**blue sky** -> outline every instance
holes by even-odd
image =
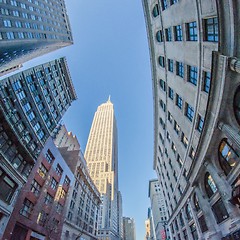
[[[153,163],[153,104],[151,74],[146,30],[141,0],[100,0],[83,1],[79,0],[65,0],[73,34],[75,44],[24,64],[24,68],[52,60],[59,57],[66,56],[74,85],[79,99],[74,102],[65,115],[64,120],[68,130],[76,134],[84,152],[94,114],[98,105],[107,101],[109,94],[114,105],[118,128],[119,160],[119,185],[123,200],[123,216],[134,217],[136,225],[137,240],[143,240],[145,233],[144,221],[147,217],[147,209],[150,203],[148,197],[148,181],[156,176],[152,169]]]

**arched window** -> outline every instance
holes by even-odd
[[[207,172],[205,175],[204,183],[205,185],[205,189],[207,194],[209,198],[216,192],[217,192],[217,188],[215,183],[211,175]]]
[[[157,17],[159,14],[159,8],[158,4],[156,4],[153,9],[152,13],[154,17]]]
[[[185,210],[187,220],[188,220],[192,219],[192,215],[189,204],[187,204]]]
[[[229,144],[226,139],[223,139],[220,144],[219,147],[219,160],[221,167],[226,175],[228,175],[233,167],[237,164],[239,157],[238,155]]]
[[[196,193],[194,193],[193,200],[196,212],[197,210],[197,213],[200,209],[199,203],[197,198]]]
[[[239,86],[236,91],[234,98],[233,106],[236,119],[239,125],[240,125],[240,86]]]
[[[156,38],[158,42],[162,42],[163,40],[162,31],[160,30],[159,29],[156,33]]]

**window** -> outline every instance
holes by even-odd
[[[184,231],[183,229],[183,234],[184,240],[188,240],[189,239],[188,236],[186,228]]]
[[[182,109],[183,101],[181,97],[177,94],[176,95],[176,105],[181,109]]]
[[[212,207],[213,212],[215,216],[217,223],[220,223],[229,217],[228,213],[221,199],[219,199]]]
[[[193,201],[195,208],[196,211],[198,212],[200,209],[199,203],[195,192],[193,196]]]
[[[165,67],[165,60],[163,56],[159,56],[158,61],[159,59],[159,64],[161,67]]]
[[[14,39],[14,33],[12,32],[6,32],[6,36],[8,40],[9,39],[10,41],[10,39]]]
[[[4,171],[4,170],[0,168],[0,199],[5,202],[9,204],[15,191],[17,187],[17,185]]]
[[[170,5],[172,5],[178,2],[178,0],[170,0]]]
[[[182,227],[184,226],[184,222],[183,217],[181,212],[179,215],[179,220],[181,228]]]
[[[209,198],[213,196],[213,194],[217,192],[217,188],[215,183],[211,175],[207,172],[205,175],[204,183],[205,185],[205,189],[207,194]]]
[[[167,0],[161,0],[162,10],[165,11],[163,10],[167,9],[168,5],[167,7]]]
[[[187,24],[187,40],[190,41],[196,41],[198,40],[197,31],[197,26],[196,21],[188,23]]]
[[[176,65],[176,74],[182,78],[184,77],[184,66],[182,62],[178,62],[177,60]]]
[[[202,216],[198,218],[199,223],[202,233],[206,232],[207,230],[208,232],[208,228],[205,220],[205,218],[203,214]]]
[[[240,87],[239,85],[235,93],[233,106],[234,110],[234,112],[236,119],[239,125],[240,123]]]
[[[168,97],[173,100],[174,96],[174,93],[172,88],[170,86],[168,89]]]
[[[171,148],[174,154],[176,154],[176,152],[177,150],[175,145],[172,141],[172,145]]]
[[[53,198],[48,192],[45,197],[44,202],[46,205],[52,204],[53,202]]]
[[[166,29],[165,30],[166,41],[172,41],[172,36],[171,27],[170,27]]]
[[[166,91],[166,84],[164,80],[160,79],[159,84],[160,84],[160,88],[164,91]]]
[[[189,157],[193,160],[195,156],[195,152],[192,146],[189,153]]]
[[[171,124],[173,120],[173,118],[170,112],[168,112],[168,120]]]
[[[58,182],[52,177],[50,184],[49,184],[52,189],[55,190],[57,189]]]
[[[66,184],[68,186],[70,183],[70,179],[66,176],[64,180],[64,184]]]
[[[41,187],[41,186],[35,179],[32,181],[31,188],[31,192],[32,192],[37,196],[39,196],[40,191]]]
[[[194,223],[190,225],[190,229],[193,239],[194,240],[198,240],[198,236],[195,223]]]
[[[47,173],[47,169],[42,165],[44,164],[41,164],[37,172],[38,172],[41,177],[44,178],[45,178]]]
[[[177,161],[181,169],[182,165],[183,167],[183,162],[180,156],[178,154],[177,159]]]
[[[153,9],[152,13],[154,17],[160,16],[159,15],[159,9],[158,4],[156,4]]]
[[[179,134],[181,130],[181,128],[180,127],[176,121],[174,121],[174,128],[175,132],[179,135]]]
[[[199,115],[198,116],[197,129],[199,132],[202,132],[203,127],[204,123],[204,118]]]
[[[162,30],[158,30],[156,34],[156,38],[158,42],[163,42],[163,35]]]
[[[57,175],[60,176],[62,175],[63,171],[63,169],[59,166],[61,165],[57,164],[56,171]]]
[[[186,109],[185,116],[192,122],[194,115],[194,110],[192,106],[190,106],[187,102],[186,105]]]
[[[218,21],[217,17],[213,17],[215,18],[209,18],[204,20],[205,34],[205,40],[208,41],[214,42],[218,42]]]
[[[222,168],[225,174],[227,175],[230,173],[231,169],[235,167],[235,166],[239,161],[238,162],[239,157],[237,153],[235,151],[230,145],[227,141],[227,139],[223,139],[220,144],[219,147],[219,159],[220,165]]]
[[[41,225],[39,226],[44,226],[45,222],[46,223],[48,216],[48,214],[42,210],[41,213],[40,211],[37,219],[37,224]]]
[[[9,20],[4,20],[3,22],[5,27],[11,27],[11,21]]]
[[[182,133],[181,140],[181,141],[183,144],[186,149],[188,145],[188,140],[184,133]]]
[[[186,218],[188,220],[192,219],[192,215],[189,204],[187,204],[185,208]]]
[[[159,103],[164,112],[166,111],[166,104],[162,101],[164,100],[160,100]]]
[[[34,206],[32,202],[30,202],[26,197],[23,203],[22,209],[20,210],[20,214],[28,218],[29,218],[33,209],[33,205]]]
[[[183,40],[182,35],[182,26],[180,25],[176,25],[178,26],[174,26],[174,31],[175,41],[182,41]]]
[[[55,158],[54,157],[50,150],[48,149],[46,154],[45,155],[46,160],[51,164]]]
[[[196,86],[197,84],[198,72],[197,67],[189,66],[188,67],[188,81],[194,85]]]
[[[168,71],[173,72],[173,60],[172,59],[168,59]]]
[[[209,93],[210,89],[211,81],[211,73],[209,72],[203,72],[203,88],[202,88],[204,92]]]

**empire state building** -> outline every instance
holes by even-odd
[[[102,200],[102,204],[100,208],[98,231],[98,235],[99,239],[103,240],[107,239],[112,240],[116,240],[121,239],[122,231],[122,210],[121,195],[118,189],[118,150],[117,131],[116,120],[114,114],[114,108],[109,96],[108,101],[100,105],[95,113],[90,132],[85,152],[85,157],[90,173],[90,175],[101,194]]]

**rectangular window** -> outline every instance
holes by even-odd
[[[183,167],[183,162],[179,154],[177,157],[177,161],[181,169],[182,165]]]
[[[57,188],[58,182],[52,177],[50,184],[50,187],[54,190],[58,189]]]
[[[51,164],[54,160],[55,159],[51,151],[48,149],[46,154],[45,155],[46,160]]]
[[[66,184],[68,186],[70,183],[70,179],[66,176],[64,180],[64,184]]]
[[[170,5],[172,5],[178,2],[178,0],[170,0]]]
[[[176,154],[176,152],[177,150],[175,145],[172,141],[172,145],[171,148],[174,154]]]
[[[182,109],[183,101],[181,97],[177,94],[176,95],[176,105],[181,109]]]
[[[186,104],[186,110],[185,114],[188,119],[192,122],[194,115],[194,110],[192,106],[187,103]]]
[[[173,100],[174,96],[174,93],[172,88],[170,86],[168,89],[168,97]]]
[[[49,194],[47,193],[45,197],[44,202],[46,205],[52,204],[53,202],[53,197]]]
[[[219,199],[212,207],[213,212],[215,216],[217,223],[220,223],[229,217],[228,213],[221,199]]]
[[[209,18],[204,20],[205,32],[205,40],[208,41],[214,42],[218,42],[218,18],[216,17],[212,18]]]
[[[175,41],[182,41],[183,40],[182,35],[182,26],[180,25],[176,25],[178,26],[174,26],[174,31]]]
[[[42,165],[44,164],[41,164],[37,172],[38,172],[41,177],[44,178],[45,178],[47,174],[47,169]]]
[[[191,149],[189,153],[189,157],[192,159],[194,159],[195,155],[195,152],[192,146]]]
[[[170,112],[168,112],[168,120],[171,124],[173,120],[173,118]]]
[[[184,133],[182,133],[181,140],[181,141],[183,144],[186,149],[188,145],[188,140]]]
[[[168,71],[173,72],[173,60],[172,59],[168,59]]]
[[[162,10],[165,11],[163,10],[167,9],[168,5],[167,7],[167,0],[161,0]]]
[[[176,62],[176,74],[179,76],[183,78],[184,76],[184,64],[181,62]]]
[[[197,26],[196,21],[192,22],[186,24],[187,26],[187,40],[190,41],[197,41],[198,39],[197,30]]]
[[[44,225],[47,220],[48,216],[47,212],[46,214],[43,210],[39,213],[37,220],[37,224],[41,225],[39,226],[44,226]]]
[[[188,81],[194,85],[196,86],[197,85],[198,71],[197,67],[189,66],[188,67]]]
[[[174,128],[175,132],[179,135],[179,134],[181,130],[180,126],[178,125],[176,121],[174,121]]]
[[[203,127],[204,123],[204,118],[199,115],[198,116],[197,129],[199,132],[202,132]]]
[[[165,30],[166,41],[172,41],[172,36],[171,27],[170,27],[166,29]]]
[[[57,175],[60,176],[62,175],[63,171],[63,169],[59,166],[61,165],[57,164],[56,171]]]
[[[209,72],[203,72],[203,91],[207,93],[209,93],[210,89],[211,81],[211,73]]]
[[[159,81],[160,87],[163,91],[166,91],[166,84],[164,80],[160,79]]]
[[[26,197],[23,203],[22,209],[20,210],[20,214],[28,218],[30,217],[32,211],[34,206],[32,202],[30,202]]]
[[[159,56],[159,64],[161,67],[165,67],[165,60],[163,56]]]
[[[39,196],[40,191],[41,187],[41,186],[35,179],[32,181],[31,188],[31,192],[32,192],[37,196]]]
[[[196,240],[198,239],[198,236],[195,223],[194,222],[191,226],[190,224],[190,229],[193,239]]]
[[[5,202],[9,204],[15,191],[17,187],[17,184],[3,171],[4,170],[0,168],[0,199]]]
[[[206,232],[207,230],[208,232],[208,228],[203,214],[202,216],[198,218],[199,223],[202,233]]]
[[[10,40],[15,38],[14,35],[14,33],[12,32],[6,32],[6,36],[8,40],[9,39]]]

